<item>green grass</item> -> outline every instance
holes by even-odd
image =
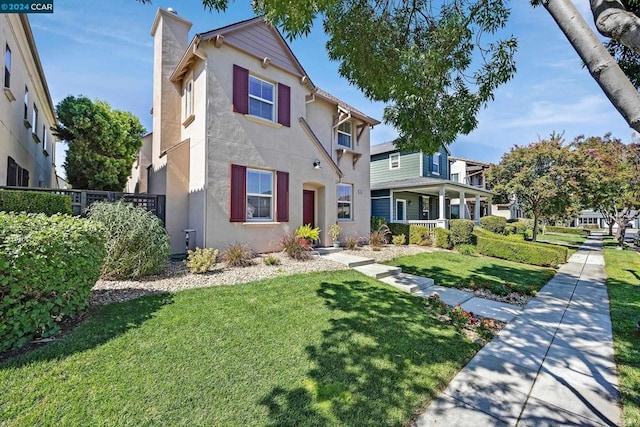
[[[90,318],[61,340],[36,351],[0,364],[0,425],[24,426],[41,425],[136,425],[279,426],[402,426],[436,396],[480,347],[425,312],[423,301],[351,271],[290,276],[230,287],[216,287],[148,297],[108,306],[90,313]]]
[[[555,269],[527,265],[495,258],[465,255],[441,251],[436,251],[411,256],[401,257],[391,261],[387,264],[402,267],[403,272],[434,279],[435,283],[442,286],[459,288],[464,287],[470,287],[471,282],[490,289],[496,293],[504,294],[504,283],[508,282],[511,289],[529,294],[540,289],[555,273]]]
[[[583,236],[573,234],[559,233],[547,233],[538,235],[538,240],[547,242],[563,246],[567,246],[572,248],[577,249],[585,242],[587,238]]]
[[[611,237],[605,237],[605,266],[610,302],[610,306],[613,330],[615,356],[618,369],[623,412],[623,426],[640,426],[640,332],[635,328],[640,316],[640,255],[631,250],[615,250],[616,242]]]

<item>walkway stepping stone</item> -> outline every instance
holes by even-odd
[[[415,293],[434,285],[434,280],[429,278],[403,273],[399,273],[388,277],[382,278],[381,281],[406,292],[411,293]]]
[[[475,297],[472,293],[463,291],[457,289],[444,287],[438,285],[434,285],[416,293],[416,295],[422,296],[426,298],[435,294],[439,294],[438,295],[442,301],[451,306],[453,306],[457,304],[461,304],[470,299]]]
[[[501,302],[483,299],[481,298],[474,297],[461,304],[461,308],[469,312],[472,312],[476,315],[506,322],[509,322],[521,312],[521,307],[514,305]]]
[[[361,273],[373,278],[378,279],[384,278],[389,276],[401,273],[401,267],[395,267],[379,264],[375,264],[360,265],[352,267],[355,270]]]
[[[324,255],[325,258],[330,260],[344,264],[351,268],[375,263],[375,259],[345,254],[341,252],[337,252],[335,253],[331,253],[327,255]]]

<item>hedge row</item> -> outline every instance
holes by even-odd
[[[545,226],[545,232],[556,233],[575,234],[573,235],[590,236],[590,230],[581,228],[577,228],[558,226]]]
[[[85,307],[91,290],[100,274],[100,269],[105,253],[104,245],[105,237],[104,227],[99,222],[62,215],[47,216],[43,214],[17,214],[0,212],[0,319],[0,351],[23,346],[36,336],[45,337],[54,335],[60,330],[56,320],[66,316],[72,316]]]
[[[56,214],[72,214],[71,198],[69,196],[44,192],[28,191],[0,190],[0,211],[10,212],[43,213],[49,216]]]
[[[474,230],[474,223],[472,220],[464,219],[452,219],[449,223],[450,238],[450,242],[452,246],[457,246],[467,244],[474,244],[473,228]]]
[[[411,226],[409,224],[399,223],[389,223],[388,226],[391,233],[390,239],[394,236],[404,235],[406,236],[410,236],[410,230]],[[405,244],[408,243],[408,238],[405,242]]]
[[[541,266],[549,266],[553,267],[566,262],[568,256],[568,252],[567,248],[536,243],[531,242],[519,241],[503,237],[492,233],[486,232],[475,232],[478,252],[484,255],[508,260],[523,263]]]
[[[501,234],[505,234],[505,228],[507,224],[506,218],[498,216],[486,216],[480,218],[480,226],[494,233]],[[516,226],[512,226],[514,231],[516,230]]]

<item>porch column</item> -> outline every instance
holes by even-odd
[[[439,191],[439,216],[438,220],[445,220],[445,189],[443,186]]]
[[[475,195],[475,201],[474,218],[476,225],[479,225],[480,215],[480,197],[479,195]]]
[[[390,219],[390,223],[393,223],[394,221],[394,213],[395,209],[394,202],[394,195],[393,190],[390,190],[390,210],[389,215]]]
[[[467,218],[466,213],[466,207],[465,192],[460,190],[459,195],[459,211],[460,219],[465,219]]]
[[[487,200],[487,215],[490,216],[492,215],[492,197],[488,197]]]

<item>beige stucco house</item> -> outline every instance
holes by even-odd
[[[13,186],[57,188],[55,165],[55,140],[50,128],[56,124],[55,112],[29,22],[26,14],[0,14],[0,48],[2,52],[3,93],[0,97],[0,186]]]
[[[170,10],[159,9],[151,30],[154,41],[153,131],[150,138],[151,158],[147,176],[147,193],[166,194],[166,227],[171,239],[173,253],[184,253],[186,229],[197,246],[221,248],[236,242],[245,243],[258,252],[278,251],[281,236],[309,222],[322,230],[320,244],[332,244],[327,235],[328,225],[339,221],[343,228],[343,235],[368,235],[370,218],[369,163],[370,129],[378,122],[315,86],[279,32],[259,17],[196,35],[188,40],[191,23]]]

